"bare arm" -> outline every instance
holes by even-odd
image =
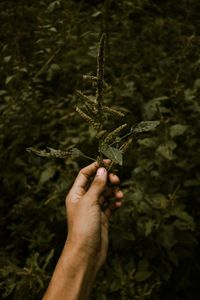
[[[95,265],[95,261],[86,259],[80,255],[80,249],[75,247],[71,249],[66,243],[61,256],[58,262],[49,286],[43,300],[67,300],[83,300],[88,299],[92,286],[96,276]]]
[[[122,204],[121,200],[123,196],[122,192],[117,189],[107,189],[107,180],[114,184],[119,184],[119,179],[116,175],[107,173],[106,169],[100,168],[97,163],[93,163],[80,171],[66,199],[66,204],[68,228],[68,236],[62,253],[60,257],[47,290],[42,300],[87,300],[97,273],[106,260],[108,245],[108,236],[109,220],[113,212]],[[116,202],[111,204],[107,202],[110,196],[115,196]],[[88,188],[89,181],[96,173],[94,179]],[[105,208],[102,206],[107,203],[108,204]]]

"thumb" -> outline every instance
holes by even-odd
[[[101,167],[97,170],[97,171],[96,175],[87,193],[89,197],[93,198],[98,199],[105,189],[107,184],[107,170],[105,168]]]

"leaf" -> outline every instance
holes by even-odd
[[[7,94],[7,91],[5,90],[0,90],[0,96],[3,96]]]
[[[135,279],[136,281],[141,282],[146,281],[152,274],[152,272],[148,271],[138,271],[137,273],[136,271]]]
[[[157,193],[155,194],[152,195],[152,200],[153,204],[152,202],[153,207],[157,208],[158,209],[166,209],[168,204],[168,200],[166,196],[160,193]]]
[[[71,154],[70,151],[66,151],[56,150],[52,148],[48,147],[47,146],[47,150],[40,150],[30,147],[31,148],[27,148],[26,151],[31,153],[31,152],[37,155],[42,157],[55,158],[65,158],[69,156]]]
[[[48,181],[52,178],[53,178],[54,175],[56,171],[55,166],[49,166],[41,173],[39,183],[42,184],[43,184]]]
[[[170,135],[172,138],[178,136],[182,135],[186,131],[188,127],[185,125],[180,124],[176,124],[170,127]]]
[[[5,63],[9,63],[11,59],[11,56],[5,56],[7,57],[3,57],[5,58],[3,59]]]
[[[155,130],[156,128],[160,123],[160,121],[143,121],[139,123],[138,123],[134,129],[132,129],[133,134],[134,133],[138,133],[149,132]]]
[[[82,157],[89,159],[93,161],[95,161],[94,159],[86,155],[77,148],[73,148],[67,151],[58,150],[48,147],[47,146],[47,150],[39,150],[29,147],[31,148],[27,148],[26,151],[31,153],[31,152],[37,155],[42,157],[53,158],[58,158],[65,159],[69,157],[75,158]]]
[[[121,288],[120,284],[121,284],[120,278],[116,276],[115,278],[116,279],[112,281],[109,287],[110,292],[115,292],[120,291]],[[105,298],[100,298],[103,300],[105,300]]]
[[[101,11],[97,11],[93,13],[92,16],[94,18],[95,18],[102,14],[102,12]]]
[[[166,249],[171,250],[177,243],[177,241],[174,230],[174,226],[172,225],[166,225],[159,231],[158,235],[159,243]]]
[[[147,236],[151,234],[155,226],[155,220],[151,219],[148,219],[145,223],[145,236]]]
[[[181,230],[193,230],[195,229],[195,225],[193,217],[190,215],[185,211],[179,209],[175,209],[170,212],[170,215],[178,218],[178,220],[175,220],[174,225]]]
[[[129,241],[135,241],[136,239],[136,238],[133,232],[124,231],[123,234],[123,239]]]
[[[200,179],[194,179],[190,178],[192,179],[185,180],[183,184],[183,186],[187,188],[190,187],[200,187]]]
[[[74,148],[70,150],[70,154],[73,158],[82,157],[87,157],[88,158],[86,155],[77,148]]]
[[[157,148],[157,152],[166,159],[168,160],[172,160],[176,158],[175,157],[173,153],[173,152],[177,146],[176,142],[171,141],[166,142],[168,143],[162,144]]]
[[[114,162],[120,164],[118,165],[122,165],[123,163],[123,158],[122,151],[114,147],[112,147],[107,144],[103,144],[100,150],[103,154]]]
[[[148,102],[144,104],[144,117],[148,119],[152,119],[155,115],[159,107],[161,114],[166,113],[171,111],[167,108],[163,106],[166,101],[168,100],[168,96],[162,96],[160,97],[154,98],[149,100]]]
[[[200,78],[197,78],[194,83],[194,89],[196,89],[200,88]]]
[[[15,77],[15,75],[11,75],[11,76],[6,77],[5,84],[6,85],[8,85]]]
[[[55,27],[51,27],[50,29],[49,27],[49,31],[57,33],[57,29]]]
[[[158,142],[157,138],[149,137],[151,138],[146,138],[138,140],[138,144],[144,147],[149,148],[155,148],[158,143]]]
[[[59,0],[57,1],[53,1],[52,4],[51,2],[47,8],[47,12],[49,13],[53,13],[56,9],[60,8],[61,4]]]

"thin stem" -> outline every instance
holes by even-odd
[[[102,34],[100,41],[99,48],[99,50],[97,60],[97,88],[96,99],[98,114],[100,121],[102,121],[103,109],[102,111],[103,101],[103,96],[104,78],[104,61],[105,43],[105,34]]]

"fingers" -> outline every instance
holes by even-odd
[[[81,195],[84,195],[88,187],[90,177],[91,178],[96,172],[96,175],[90,187],[87,192],[90,198],[94,201],[99,201],[99,204],[103,204],[107,199],[109,197],[115,197],[116,200],[120,200],[123,196],[123,194],[119,189],[115,189],[111,188],[107,190],[104,195],[102,195],[106,188],[107,182],[107,178],[109,178],[110,183],[113,185],[117,185],[120,181],[118,176],[112,173],[108,174],[107,170],[103,167],[99,168],[99,164],[96,162],[93,163],[81,169],[71,189],[74,193],[75,194],[72,194],[77,196],[77,192],[78,193],[80,199]],[[109,159],[105,159],[104,161],[105,165],[109,165],[110,161]]]
[[[115,201],[120,201],[124,196],[123,192],[121,190],[117,189],[111,189],[106,192],[108,193],[104,193],[99,197],[99,201],[98,201],[100,205],[103,205],[105,202],[105,206],[107,202],[108,204],[109,198],[114,197],[115,199]]]
[[[106,205],[107,205],[105,209],[104,208],[104,213],[108,219],[109,220],[112,215],[116,210],[122,206],[122,201],[121,201],[124,196],[123,192],[118,188],[112,188],[108,189],[106,196],[101,198],[101,204]],[[120,183],[120,179],[119,178],[116,174],[110,173],[109,176],[109,181],[114,185],[116,185]],[[107,197],[114,197],[116,201],[111,203],[107,202]]]
[[[118,176],[112,173],[109,173],[108,176],[110,182],[112,186],[107,186],[103,194],[103,197],[102,195],[100,200],[99,198],[99,203],[101,204],[108,200],[109,198],[113,197],[117,200],[123,198],[123,194],[119,187],[115,187],[112,185],[116,185],[119,184],[120,180]]]
[[[109,198],[113,197],[117,198],[119,197],[120,199],[120,195],[123,194],[119,187],[106,187],[106,189],[103,195],[106,197],[104,198]]]
[[[121,200],[124,196],[123,192],[120,190],[116,190],[115,194],[115,198],[118,200]]]
[[[122,202],[120,201],[118,201],[114,203],[110,203],[106,209],[104,210],[104,214],[106,215],[109,220],[110,218],[115,211],[122,206]]]
[[[98,161],[93,163],[85,167],[80,170],[78,175],[72,187],[74,189],[85,189],[87,186],[89,178],[94,175],[99,167]],[[105,164],[105,165],[109,165],[111,161],[109,159],[105,159],[103,160]],[[112,181],[116,182],[116,178],[113,179],[111,174]]]
[[[104,191],[106,187],[107,183],[107,176],[108,176],[106,168],[100,167],[97,171],[96,175],[88,191],[87,190],[87,195],[94,201],[96,202],[102,194]]]
[[[120,183],[120,179],[119,178],[116,174],[110,173],[109,176],[109,180],[112,184],[116,185]]]
[[[97,170],[99,166],[97,162],[95,162],[81,169],[78,174],[72,187],[74,189],[85,189],[87,185],[89,178],[93,175],[94,175]]]

